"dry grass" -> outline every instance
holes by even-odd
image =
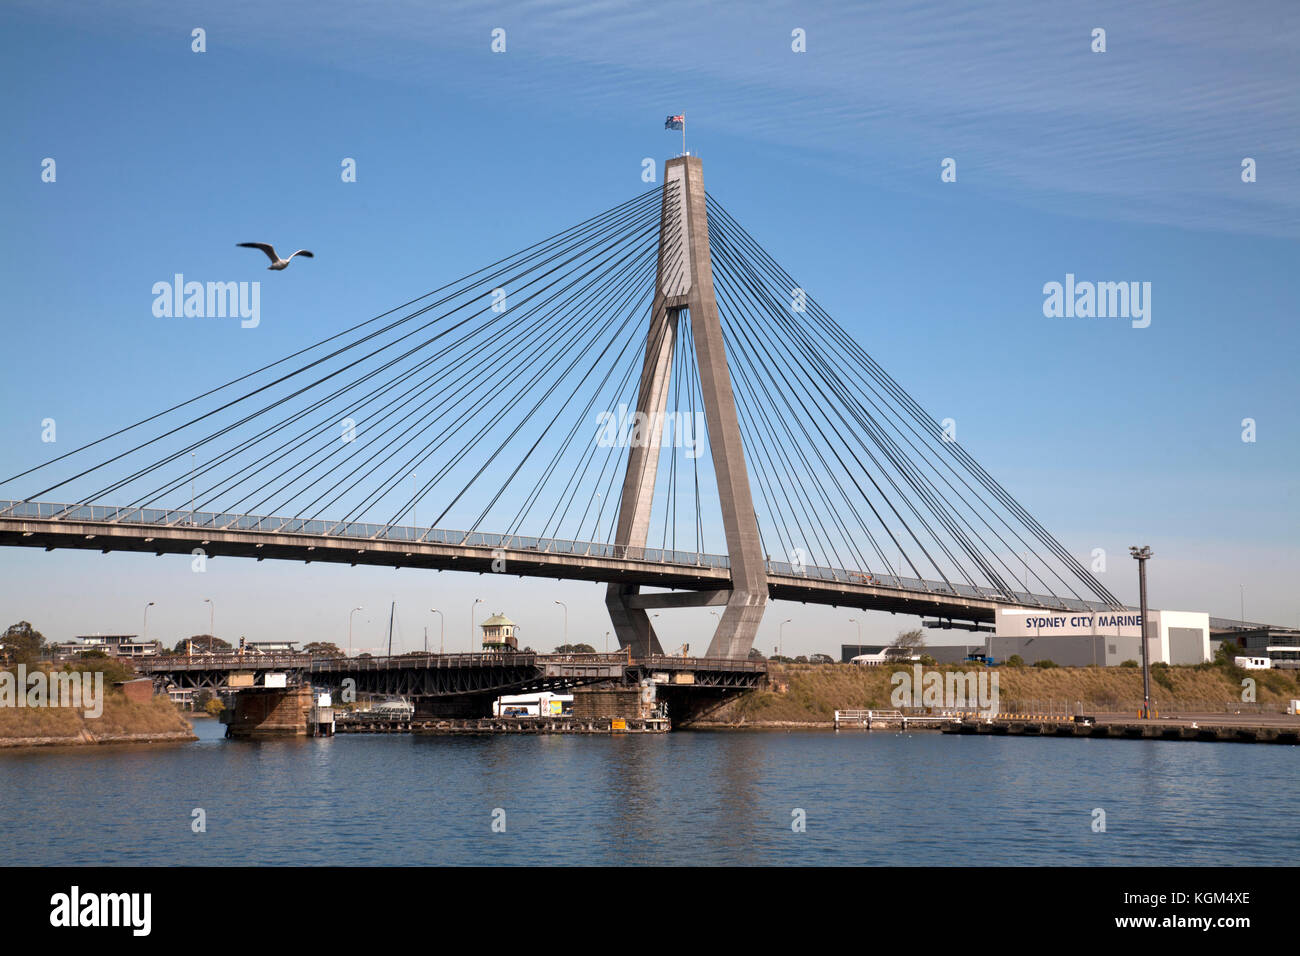
[[[787,686],[785,690],[770,689],[749,694],[730,702],[709,715],[709,720],[814,722],[831,721],[835,710],[890,708],[891,676],[899,667],[889,666],[866,668],[842,664],[818,665],[772,665],[772,683]],[[1101,711],[1135,710],[1142,697],[1142,670],[1133,668],[1039,668],[998,666],[999,694],[1002,711],[1031,710],[1051,706]],[[1257,681],[1257,699],[1264,710],[1283,711],[1288,699],[1300,697],[1300,682],[1295,671],[1245,671],[1231,667],[1203,665],[1188,667],[1153,668],[1152,696],[1164,712],[1220,709],[1241,699],[1241,678],[1250,677]],[[945,671],[965,669],[959,665],[924,669]]]
[[[24,738],[67,738],[71,743],[87,732],[97,739],[122,735],[192,732],[189,724],[166,697],[155,697],[147,703],[129,702],[120,691],[105,688],[102,714],[96,718],[85,718],[83,709],[64,707],[0,707],[0,741]]]

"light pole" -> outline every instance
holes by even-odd
[[[352,654],[352,642],[353,620],[353,615],[358,611],[364,610],[364,608],[360,606],[354,608],[349,612],[348,625],[348,657],[350,658]]]
[[[607,630],[605,633],[605,642],[604,649],[607,654],[608,652],[608,644],[610,633],[611,632]]]
[[[564,610],[564,644],[567,648],[568,643],[567,634],[567,621],[568,617],[567,606],[564,602],[557,600],[554,603],[561,606]]]
[[[478,603],[483,603],[482,599],[476,598],[471,606],[470,631],[470,641],[469,648],[471,653],[473,653],[473,644],[474,640],[473,635],[475,609]]]
[[[147,641],[147,623],[148,609],[157,603],[151,601],[146,604],[143,614],[142,637],[142,643]]]
[[[1240,607],[1240,618],[1243,629],[1245,628],[1244,601],[1244,584],[1239,585]]]
[[[779,643],[782,648],[784,646],[783,629],[786,624],[791,623],[791,619],[787,619],[782,621],[779,628]],[[778,649],[778,655],[779,653],[779,647]]]
[[[1139,575],[1141,630],[1141,641],[1143,676],[1144,702],[1140,716],[1144,719],[1151,717],[1150,680],[1150,673],[1148,643],[1148,620],[1145,563],[1153,555],[1149,546],[1130,546],[1130,554],[1138,561]]]
[[[204,599],[204,603],[208,603],[210,606],[210,621],[209,636],[210,640],[209,644],[210,648],[212,643],[211,638],[215,637],[214,630],[215,603],[210,599]]]
[[[430,611],[439,615],[440,621],[440,655],[444,653],[445,641],[445,618],[442,612],[435,608],[431,608]]]
[[[850,623],[854,623],[857,625],[858,641],[858,646],[861,650],[861,622],[856,619],[849,619]]]

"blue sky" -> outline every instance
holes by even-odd
[[[435,287],[640,192],[642,158],[666,159],[681,148],[662,117],[684,110],[711,192],[934,416],[955,418],[961,442],[1082,560],[1100,546],[1111,556],[1102,582],[1128,601],[1136,598],[1128,544],[1152,545],[1152,603],[1236,616],[1244,583],[1247,618],[1297,625],[1298,470],[1296,253],[1300,227],[1300,11],[1292,5],[1169,4],[995,5],[975,12],[942,4],[792,5],[469,4],[15,3],[0,12],[5,137],[0,152],[7,361],[0,434],[4,475],[44,459],[40,420],[55,418],[62,451]],[[570,606],[570,637],[601,644],[607,625],[599,586],[217,561],[199,576],[180,558],[13,551],[0,552],[0,620],[30,619],[48,635],[138,630],[141,608],[152,599],[150,634],[170,639],[207,628],[206,596],[216,600],[218,635],[344,639],[348,607],[365,604],[373,633],[395,598],[409,647],[445,604],[449,639],[467,643],[473,597],[520,620],[525,641],[544,648],[561,639],[560,599]],[[263,282],[263,324],[154,318],[150,286],[174,275]],[[1151,282],[1152,325],[1137,330],[1121,319],[1045,319],[1042,286],[1065,278]],[[832,650],[858,634],[848,611],[773,605],[759,644],[769,651],[783,619],[790,651]],[[318,257],[276,275],[235,243],[252,238],[312,248]],[[678,612],[673,636],[703,647],[708,614]],[[911,621],[877,614],[864,618],[864,638],[887,638]],[[942,158],[957,159],[957,183],[939,181]],[[340,182],[342,158],[357,159],[358,182]],[[1241,182],[1242,157],[1257,161],[1258,182]],[[506,29],[507,52],[490,52],[491,30]],[[1090,52],[1093,28],[1107,30],[1107,52]],[[1242,418],[1257,420],[1257,442],[1241,442]],[[43,158],[57,160],[57,182],[40,181]],[[191,52],[193,28],[207,30],[207,52]],[[807,53],[791,52],[792,29],[806,30]]]

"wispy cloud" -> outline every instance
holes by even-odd
[[[1300,6],[1285,2],[1244,6],[1209,2],[1045,4],[1028,0],[967,8],[952,3],[849,3],[817,7],[774,1],[716,6],[683,0],[646,4],[539,0],[511,5],[392,3],[382,5],[232,2],[217,9],[158,1],[128,6],[30,4],[34,15],[66,15],[70,9],[84,28],[174,29],[197,17],[229,44],[322,62],[408,84],[454,84],[467,96],[587,117],[684,107],[702,128],[804,151],[812,163],[929,186],[942,156],[956,157],[961,181],[1027,205],[1089,217],[1278,236],[1300,236],[1300,98],[1295,95],[1300,52]],[[509,57],[487,65],[489,31],[499,25],[509,32]],[[1247,155],[1258,162],[1258,182],[1242,184],[1239,163]],[[806,29],[808,53],[791,53],[790,31]],[[1107,31],[1107,52],[1090,51],[1092,29]]]

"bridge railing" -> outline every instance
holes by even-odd
[[[1110,607],[1102,602],[1081,599],[1039,595],[1027,591],[1007,590],[956,583],[952,584],[924,579],[812,565],[799,565],[768,560],[766,564],[769,574],[831,582],[893,588],[912,592],[921,591],[937,595],[950,595],[1002,602],[1019,606],[1053,607],[1068,610],[1096,610]]]
[[[0,518],[31,518],[45,520],[85,521],[155,527],[174,527],[218,531],[232,531],[389,541],[457,547],[513,550],[694,568],[729,569],[729,558],[725,555],[625,546],[606,543],[405,526],[184,510],[28,501],[0,500]],[[1027,591],[1004,591],[996,588],[931,581],[925,579],[767,560],[766,569],[771,574],[853,585],[868,585],[936,595],[952,595],[1022,606],[1048,607],[1069,610],[1097,610],[1109,607],[1102,602],[1033,594]]]
[[[470,666],[532,666],[549,663],[613,665],[627,665],[629,658],[626,652],[609,653],[545,654],[533,652],[479,652],[444,654],[426,654],[418,653],[378,657],[343,657],[315,658],[312,662],[312,671],[323,672],[337,670],[374,670],[413,667],[428,668],[460,668]]]
[[[235,514],[201,511],[26,501],[0,500],[0,517],[31,518],[46,520],[86,521],[156,527],[172,527],[219,531],[241,531],[272,534],[298,534],[366,540],[378,540],[472,548],[518,550],[586,557],[725,569],[729,567],[729,557],[722,555],[618,545],[608,543],[394,525]]]
[[[147,657],[131,658],[132,662],[141,670],[172,669],[179,667],[217,667],[253,669],[300,668],[310,665],[312,656],[304,654],[276,654],[250,653],[240,654],[233,651],[229,653],[210,653],[189,655],[182,653],[170,653]]]
[[[677,670],[688,669],[765,672],[768,666],[766,661],[742,659],[681,657],[669,655],[651,655],[633,659],[632,664],[648,669]]]

